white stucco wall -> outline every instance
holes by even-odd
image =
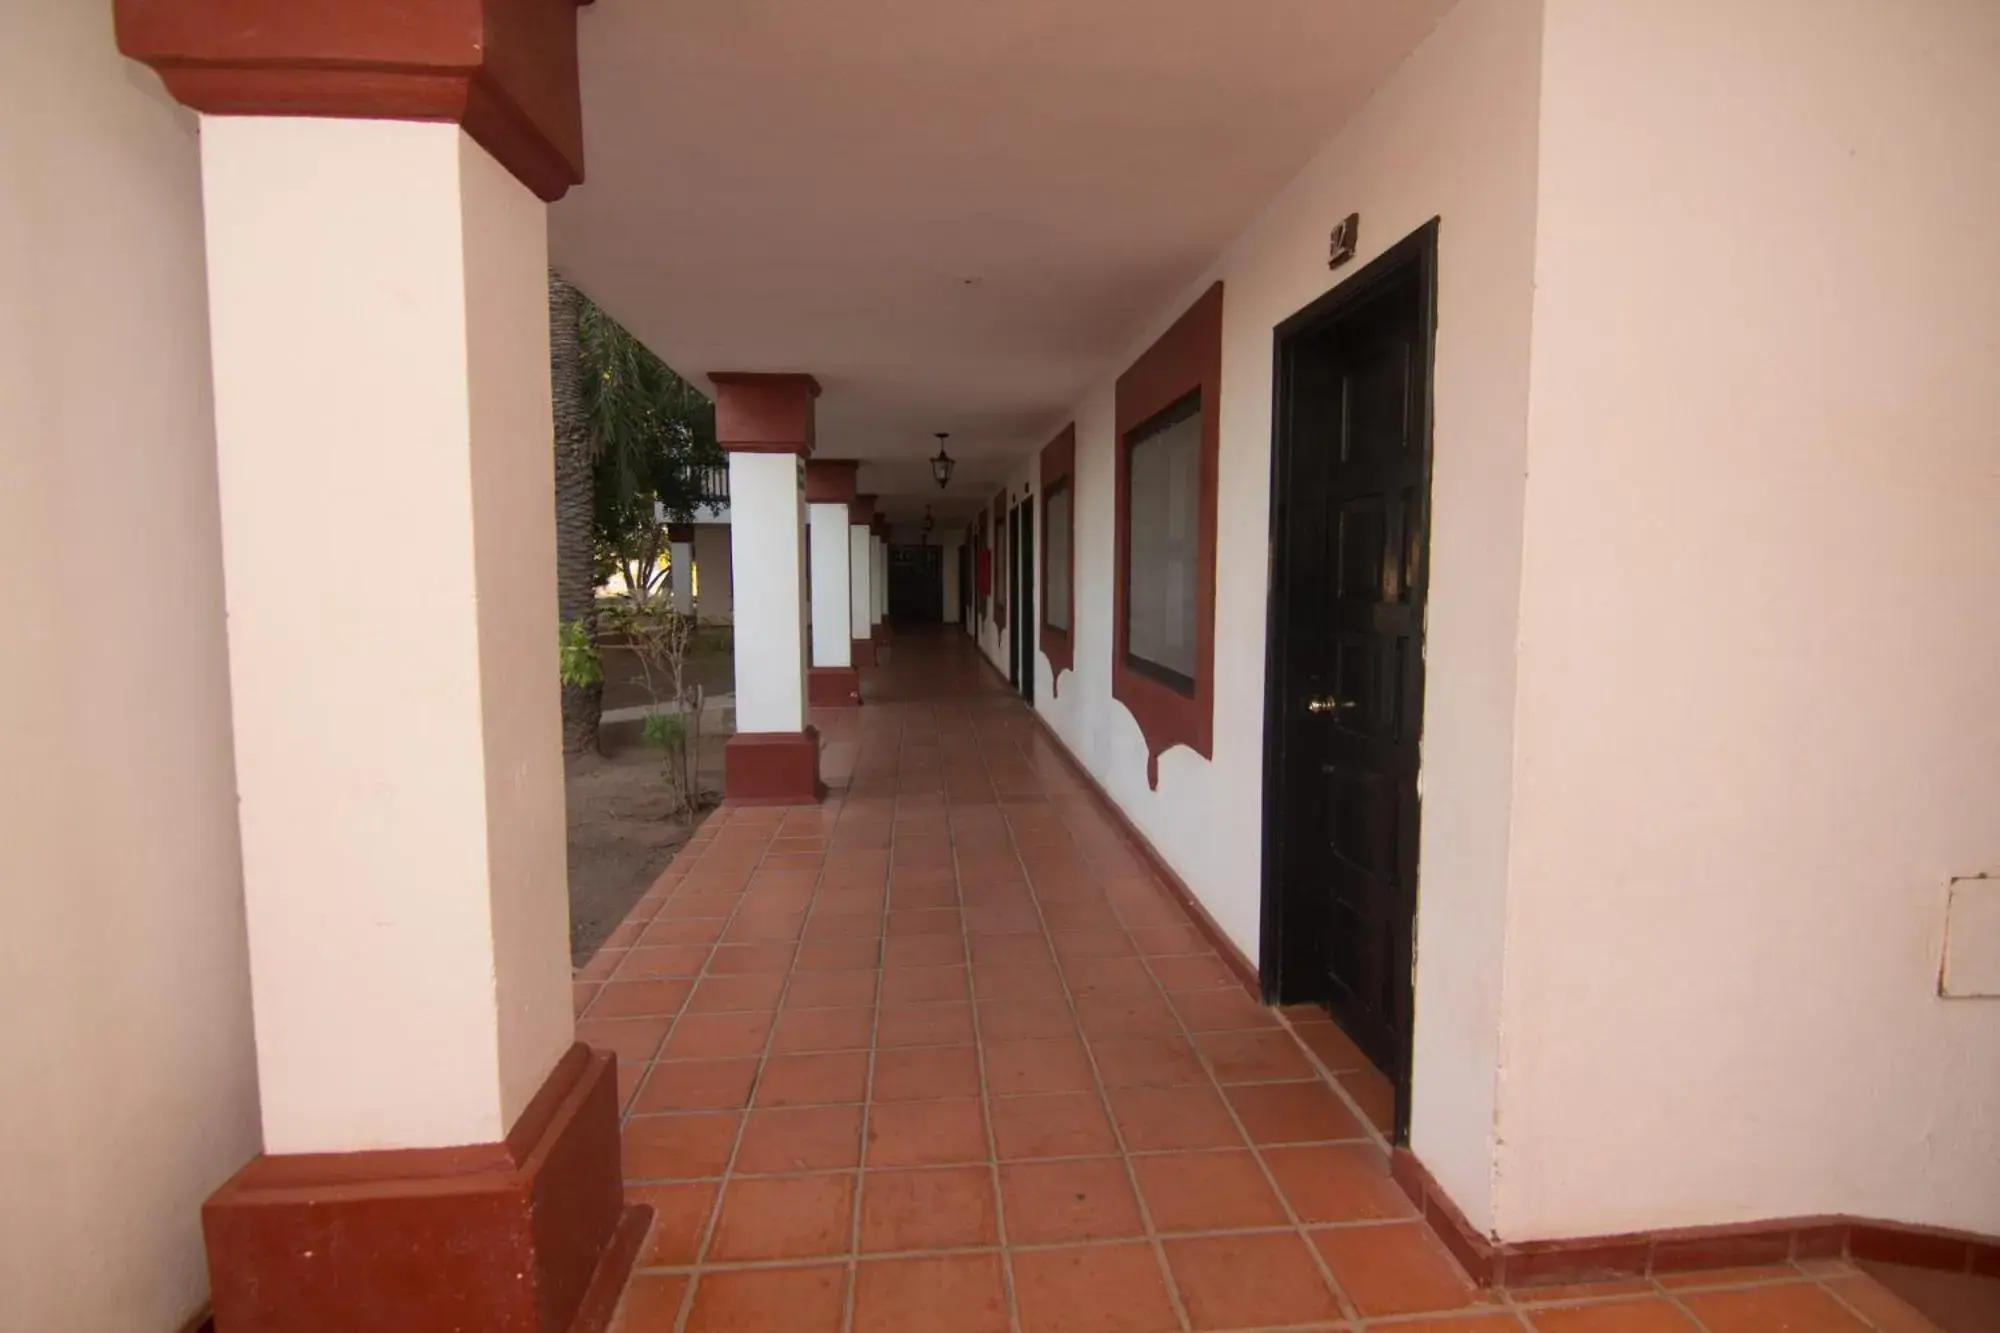
[[[1540,220],[1497,1219],[1505,1235],[1527,1237],[1837,1211],[2000,1233],[2000,1002],[1936,997],[1946,879],[2000,869],[2000,209],[2000,8],[1980,0],[1871,5],[1711,0],[1549,0]]]
[[[1249,957],[1258,955],[1273,327],[1336,284],[1325,263],[1329,230],[1351,211],[1361,213],[1362,250],[1344,276],[1435,216],[1440,218],[1440,310],[1435,373],[1435,478],[1424,772],[1413,1146],[1475,1222],[1490,1222],[1494,1102],[1512,760],[1513,686],[1531,318],[1541,6],[1537,0],[1465,0],[1248,230],[1146,329],[1076,408],[1076,668],[1052,698],[1046,658],[1038,657],[1037,707]],[[1159,790],[1147,789],[1144,738],[1126,710],[1111,698],[1115,378],[1215,279],[1225,288],[1213,759],[1177,747],[1161,756]],[[1003,663],[1005,649],[988,628],[981,642]]]
[[[0,521],[0,601],[8,631],[0,666],[0,1137],[0,1325],[76,1333],[167,1333],[200,1306],[207,1288],[198,1212],[202,1199],[259,1150],[258,1104],[235,812],[196,124],[114,49],[109,5],[37,0],[9,6],[0,48]]]

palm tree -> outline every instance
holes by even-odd
[[[611,569],[636,560],[653,561],[664,544],[664,523],[688,523],[702,499],[699,475],[724,458],[715,440],[713,402],[669,368],[624,327],[553,271],[550,280],[552,386],[554,391],[559,615],[566,634],[595,662],[597,588]],[[571,754],[597,747],[602,708],[602,678],[583,684],[588,673],[567,672],[563,688],[564,745]]]
[[[594,518],[595,502],[594,464],[582,354],[581,320],[585,299],[574,286],[551,269],[549,279],[551,382],[553,397],[558,611],[562,627],[594,649],[596,639]],[[602,707],[602,676],[590,684],[567,678],[562,685],[563,746],[567,754],[597,749]]]

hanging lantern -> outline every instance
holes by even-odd
[[[939,442],[939,451],[931,461],[932,473],[940,489],[947,488],[956,464],[946,451],[945,445],[949,432],[936,432],[935,436]]]

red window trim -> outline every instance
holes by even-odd
[[[1147,776],[1149,787],[1158,789],[1158,756],[1176,745],[1186,745],[1205,758],[1212,758],[1214,625],[1223,285],[1217,281],[1116,381],[1116,473],[1113,698],[1124,704],[1141,729],[1148,749]],[[1196,560],[1196,648],[1193,692],[1185,693],[1131,665],[1129,654],[1128,598],[1130,565],[1130,451],[1134,431],[1195,391],[1199,392],[1202,421]]]
[[[1040,451],[1039,488],[1043,556],[1040,580],[1041,650],[1051,666],[1052,694],[1059,698],[1061,673],[1074,670],[1073,636],[1077,617],[1075,593],[1076,542],[1075,537],[1076,494],[1074,482],[1075,424],[1070,423]],[[1067,588],[1069,613],[1069,629],[1053,627],[1046,616],[1049,603],[1049,567],[1046,555],[1050,536],[1049,499],[1058,490],[1068,491],[1069,499]]]

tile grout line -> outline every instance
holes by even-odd
[[[1283,1029],[1291,1035],[1294,1042],[1305,1054],[1309,1063],[1315,1070],[1320,1080],[1328,1084],[1358,1122],[1367,1138],[1387,1157],[1393,1157],[1394,1146],[1366,1112],[1341,1079],[1310,1045],[1300,1037],[1295,1026],[1280,1007],[1270,1010]]]
[[[1262,1153],[1195,1038],[1193,1031],[1154,971],[1151,962],[1140,953],[1141,967],[1154,985],[1154,991],[1173,1018],[1177,1030],[1201,1064],[1208,1078],[1207,1089],[1219,1100],[1269,1190],[1290,1223],[1292,1234],[1305,1246],[1314,1267],[1333,1296],[1346,1321],[1356,1321],[1361,1316],[1357,1307],[1334,1277],[1323,1255],[1312,1241],[1298,1213],[1276,1179]],[[1107,901],[1128,941],[1131,933],[1115,902],[1111,902]],[[1101,881],[1093,870],[1091,879],[1101,887]],[[1293,1044],[1303,1047],[1294,1034]],[[1068,831],[1067,820],[1061,820],[1062,826]],[[1066,990],[1069,982],[1065,971],[1064,982]]]
[[[1133,1166],[1125,1136],[1113,1112],[1096,1054],[1082,1025],[1068,977],[1057,954],[1041,896],[1024,857],[1011,820],[1003,818],[1014,859],[1020,868],[1041,928],[1041,936],[1051,958],[1081,1049],[1090,1068],[1098,1103],[1118,1147],[1118,1156],[1137,1206],[1146,1242],[1150,1249],[1167,1296],[1183,1333],[1192,1329],[1192,1323],[1165,1252],[1164,1246]],[[1057,820],[1074,845],[1066,822]]]
[[[893,807],[888,827],[886,860],[882,874],[881,904],[878,912],[874,995],[870,1020],[870,1038],[866,1054],[853,1203],[849,1226],[846,1290],[843,1303],[842,1326],[845,1333],[853,1331],[859,1283],[863,1214],[871,1153],[870,1128],[880,1042],[880,1023],[886,986],[888,929],[896,861],[896,824]],[[835,819],[835,829],[848,816],[844,802]],[[866,744],[864,739],[857,747],[856,769]],[[900,745],[900,721],[896,734]]]
[[[620,1138],[634,1116],[634,1110],[659,1061],[659,1056],[687,1013],[697,988],[708,976],[716,951],[739,912],[757,868],[761,866],[764,854],[760,853],[755,863],[745,868],[743,885],[737,892],[737,900],[714,939],[707,946],[708,951],[700,970],[690,982],[688,993],[682,998],[654,1046],[653,1057],[645,1062],[629,1097],[621,1102],[619,1113]],[[648,929],[667,909],[670,903],[685,890],[689,875],[695,868],[692,864],[660,903],[653,916],[648,921]],[[610,1327],[619,1328],[623,1316],[625,1303],[633,1285],[629,1276],[626,1285],[613,1309]],[[638,1254],[643,1256],[661,1222],[656,1214],[640,1241]],[[711,837],[693,859],[698,864],[714,850],[718,838]],[[676,1328],[684,1321],[695,1283],[690,1279],[688,1291],[683,1298],[683,1308],[676,1321]],[[704,829],[711,821],[731,822],[722,817],[722,808],[718,806],[703,822]],[[713,1226],[715,1209],[719,1209],[723,1188],[718,1184],[716,1201],[711,1210],[709,1229]],[[621,1146],[621,1193],[626,1183],[623,1179],[623,1155]],[[635,1259],[634,1272],[639,1270]],[[674,868],[670,861],[668,871]],[[593,1006],[597,997],[593,996]]]
[[[1022,1333],[1021,1315],[1007,1227],[1005,1201],[996,1130],[991,1112],[998,1099],[993,1095],[985,1048],[985,1038],[978,1019],[978,994],[973,967],[972,940],[966,889],[959,852],[957,833],[950,820],[953,803],[948,789],[945,799],[956,895],[959,906],[962,964],[975,1060],[979,1080],[981,1117],[984,1124],[988,1148],[988,1176],[992,1192],[1002,1287],[1010,1333]]]
[[[1357,1321],[1362,1317],[1359,1308],[1337,1280],[1299,1213],[1281,1186],[1265,1158],[1263,1148],[1249,1132],[1224,1085],[1216,1077],[1215,1070],[1204,1060],[1204,1069],[1210,1075],[1211,1089],[1218,1097],[1262,1178],[1290,1222],[1294,1234],[1305,1247],[1315,1268],[1341,1308],[1344,1320]],[[1162,987],[1161,995],[1185,1041],[1201,1056],[1200,1047],[1185,1018]],[[1295,1045],[1304,1046],[1293,1037]]]
[[[708,1220],[697,1247],[695,1268],[690,1277],[674,1327],[676,1333],[684,1333],[691,1318],[702,1279],[702,1268],[713,1246],[734,1173],[734,1167],[749,1125],[757,1087],[768,1065],[778,1030],[778,1017],[790,988],[792,974],[788,971],[784,976],[751,1089],[740,1116]],[[739,914],[769,853],[769,849],[789,814],[779,817],[755,864],[748,873],[736,905],[714,946],[719,947]],[[816,877],[813,897],[817,897],[818,881]]]

